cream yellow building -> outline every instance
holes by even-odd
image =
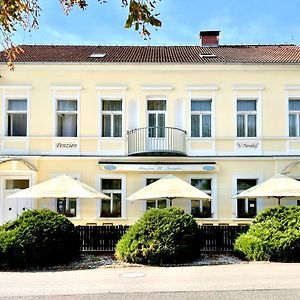
[[[232,199],[233,195],[274,175],[284,171],[294,178],[300,178],[299,162],[300,146],[300,47],[294,45],[218,46],[218,32],[201,32],[202,46],[140,46],[22,46],[25,52],[17,58],[15,72],[9,71],[2,56],[0,67],[0,117],[0,224],[14,218],[27,208],[49,208],[67,214],[75,224],[97,223],[132,224],[149,208],[176,205],[193,214],[200,223],[213,224],[227,223],[236,224],[248,222],[259,210],[277,204],[275,199],[240,200]],[[6,197],[18,190],[54,177],[60,174],[68,174],[99,190],[112,196],[112,200],[67,199],[11,200]],[[211,202],[198,200],[150,201],[129,202],[125,198],[146,185],[168,174],[173,174],[210,194],[212,198]],[[283,204],[300,204],[297,199],[282,200]]]

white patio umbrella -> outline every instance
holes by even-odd
[[[287,176],[280,174],[278,174],[261,183],[244,191],[239,194],[234,196],[233,198],[268,198],[273,197],[278,199],[278,203],[280,206],[280,200],[285,197],[300,197],[300,182]]]
[[[110,199],[110,197],[100,192],[85,184],[66,175],[61,175],[57,177],[43,182],[32,186],[28,188],[11,195],[7,198],[86,198],[93,199],[97,198],[106,199]]]
[[[173,175],[169,175],[165,177],[144,187],[128,197],[127,199],[132,201],[137,200],[149,200],[164,199],[168,199],[172,200],[176,198],[185,198],[198,200],[205,199],[211,199],[211,196],[203,192],[195,187]]]

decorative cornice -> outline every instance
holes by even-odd
[[[0,85],[0,89],[22,89],[27,90],[32,89],[32,85]]]
[[[285,85],[285,90],[300,90],[300,85]]]
[[[128,89],[128,87],[126,86],[120,85],[116,85],[114,86],[96,86],[96,90],[122,90],[124,91]]]
[[[82,86],[76,85],[52,85],[49,87],[53,90],[81,90],[82,88]]]
[[[174,87],[173,86],[165,85],[145,85],[140,88],[143,90],[157,90],[170,91],[174,89]]]
[[[232,89],[235,90],[264,90],[265,88],[265,86],[263,85],[233,85]]]
[[[196,86],[186,86],[186,90],[192,91],[203,90],[218,90],[218,86],[216,85],[196,85],[198,86],[194,85]]]

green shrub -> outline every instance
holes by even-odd
[[[239,236],[236,241],[234,247],[236,253],[250,260],[262,260],[287,262],[300,260],[300,207],[294,206],[278,206],[276,207],[267,209],[259,213],[253,221],[247,232]]]
[[[143,217],[131,227],[117,244],[115,256],[119,259],[128,262],[155,265],[159,265],[169,263],[177,263],[191,260],[199,254],[199,250],[198,227],[196,222],[192,216],[177,208],[173,207],[164,209],[151,209],[145,213]]]
[[[62,264],[73,260],[79,256],[79,240],[73,224],[65,217],[47,209],[33,210],[24,212],[20,217],[13,221],[7,223],[0,227],[0,266],[3,268],[18,268],[38,266],[47,266],[57,264]]]

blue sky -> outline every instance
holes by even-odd
[[[108,0],[107,4],[100,5],[96,0],[89,0],[89,6],[85,12],[75,8],[68,17],[63,14],[58,0],[39,0],[43,10],[40,20],[40,28],[29,33],[19,30],[15,36],[14,41],[20,44],[79,44],[128,45],[199,45],[199,30],[221,30],[221,44],[267,44],[290,43],[300,44],[300,19],[299,15],[300,5],[300,0],[247,0],[216,0],[212,1],[202,0],[162,0],[157,6],[157,11],[161,13],[160,19],[164,22],[162,28],[157,31],[151,28],[152,36],[151,40],[144,41],[134,29],[123,29],[127,14],[127,10],[121,7],[121,0]]]

